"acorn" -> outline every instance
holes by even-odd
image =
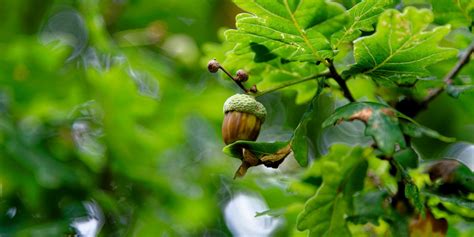
[[[239,140],[244,140],[255,141],[259,134],[261,126],[265,120],[266,114],[266,108],[252,96],[244,94],[237,94],[228,98],[224,104],[223,108],[225,115],[222,127],[222,134],[225,144],[230,144]]]

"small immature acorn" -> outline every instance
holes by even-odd
[[[248,75],[244,70],[240,69],[239,69],[236,74],[236,77],[233,79],[239,82],[246,82],[248,79]]]
[[[213,59],[209,61],[207,67],[208,67],[208,71],[212,73],[216,73],[219,70],[220,66],[220,65],[217,60]]]
[[[265,120],[266,114],[266,108],[252,96],[245,94],[237,94],[228,98],[224,104],[223,108],[225,115],[222,127],[222,134],[225,144],[230,144],[238,140],[246,140],[255,141],[259,134],[261,126]]]

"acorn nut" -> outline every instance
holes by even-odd
[[[266,114],[266,108],[252,96],[244,94],[237,94],[228,98],[224,104],[223,108],[225,115],[222,127],[222,134],[225,144],[230,144],[239,140],[246,140],[255,141],[259,134],[261,126],[265,120]]]

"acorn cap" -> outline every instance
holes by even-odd
[[[262,124],[264,122],[266,115],[266,111],[265,107],[252,96],[244,94],[237,94],[230,97],[225,101],[223,109],[224,113],[231,112],[229,111],[234,111],[252,114],[254,115],[261,120]]]

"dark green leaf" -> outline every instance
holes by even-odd
[[[354,47],[354,54],[356,62],[345,75],[351,75],[359,73],[363,73],[379,79],[394,80],[405,80],[423,77],[430,75],[429,71],[425,69],[428,66],[443,60],[456,56],[456,49],[442,48],[437,45],[449,31],[449,26],[437,27],[430,31],[425,31],[429,24],[433,18],[432,13],[426,9],[416,9],[412,7],[408,7],[401,13],[392,9],[386,11],[380,16],[375,34],[356,41]]]
[[[404,193],[406,198],[411,201],[414,206],[422,213],[424,213],[424,208],[423,201],[420,195],[419,189],[418,188],[414,183],[412,179],[412,178],[407,171],[396,159],[392,159],[391,161],[390,159],[391,164],[396,168],[400,177],[400,178],[405,185],[405,188]]]
[[[235,158],[241,159],[243,158],[242,149],[243,148],[250,150],[254,155],[258,158],[265,155],[270,155],[275,153],[279,150],[288,145],[288,142],[270,142],[272,143],[265,142],[245,141],[241,140],[228,145],[223,148],[223,152],[228,155]]]
[[[389,156],[394,153],[397,146],[404,148],[406,147],[406,143],[398,123],[398,119],[395,115],[395,111],[391,108],[385,105],[369,102],[357,102],[348,104],[337,109],[323,124],[324,127],[331,125],[343,120],[360,120],[366,123],[366,127],[365,134],[373,137],[379,149]]]
[[[400,122],[402,129],[403,133],[408,135],[412,137],[420,137],[424,135],[433,138],[437,139],[444,142],[453,142],[457,139],[449,137],[447,137],[442,135],[436,131],[421,125],[417,122],[409,117],[404,115],[400,113],[397,113],[398,117],[402,119]]]
[[[378,226],[379,222],[379,218],[383,217],[387,212],[386,207],[389,203],[385,201],[389,196],[388,192],[384,190],[379,190],[363,193],[354,197],[354,214],[348,217],[347,220],[352,222],[356,224],[365,224],[370,222]]]
[[[367,173],[368,163],[366,160],[363,160],[348,171],[347,178],[344,185],[344,199],[345,197],[347,204],[348,202],[348,207],[351,211],[353,208],[353,202],[352,202],[354,194],[363,189],[365,177]]]
[[[291,141],[291,146],[294,153],[294,157],[301,166],[307,166],[308,162],[308,151],[309,153],[308,144],[308,139],[307,134],[308,132],[307,125],[315,115],[317,111],[317,106],[316,108],[318,102],[319,96],[322,90],[323,81],[319,85],[317,94],[313,98],[307,110],[304,114],[300,121],[300,122],[294,132],[293,137]]]
[[[460,164],[459,166],[454,172],[453,182],[459,184],[462,189],[467,191],[468,192],[474,193],[474,171],[473,171],[466,165],[461,161],[457,160],[461,163]],[[474,162],[473,160],[473,156],[471,153],[471,163]]]
[[[392,236],[403,237],[410,237],[408,225],[408,218],[405,216],[403,216],[396,211],[391,211],[389,216],[385,217],[384,220],[389,224],[391,233],[392,233]]]
[[[407,148],[399,151],[398,151],[395,153],[393,158],[402,166],[405,168],[414,168],[418,167],[418,154],[410,147]]]
[[[423,210],[423,203],[421,199],[419,190],[417,186],[414,183],[410,182],[411,183],[407,183],[405,187],[405,195],[408,199],[412,201],[415,207],[419,210]]]

